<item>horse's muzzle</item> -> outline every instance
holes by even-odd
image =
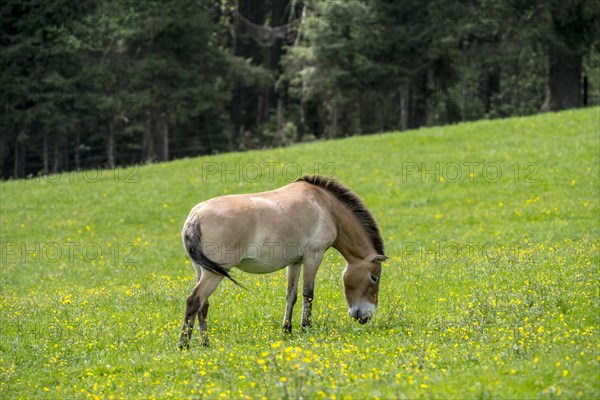
[[[349,310],[349,314],[353,319],[361,324],[365,324],[366,323],[371,319],[373,314],[371,313],[366,313],[362,312],[359,308],[352,308]]]
[[[366,324],[371,318],[370,316],[367,316],[363,317],[359,317],[354,319],[359,322],[361,324]]]

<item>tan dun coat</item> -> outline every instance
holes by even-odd
[[[364,324],[374,315],[377,304],[382,262],[386,259],[383,241],[376,223],[363,202],[349,189],[332,179],[318,176],[305,176],[290,184],[275,190],[261,193],[221,196],[198,204],[191,211],[184,225],[182,234],[184,245],[194,265],[197,283],[187,300],[185,315],[179,342],[179,348],[187,347],[192,334],[194,321],[198,315],[202,343],[207,344],[206,325],[210,296],[224,277],[234,280],[228,272],[234,267],[249,273],[269,273],[287,267],[288,284],[286,297],[287,303],[283,324],[284,331],[291,332],[292,311],[297,298],[299,274],[303,265],[303,297],[302,328],[310,326],[315,276],[324,254],[329,247],[337,249],[347,262],[343,277],[350,316]]]

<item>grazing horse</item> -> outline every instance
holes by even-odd
[[[199,320],[199,328],[202,344],[207,345],[207,318],[209,303],[208,299],[225,276],[236,283],[228,272],[234,267],[249,273],[261,274],[277,271],[287,266],[287,294],[283,330],[291,334],[293,308],[297,299],[299,275],[303,264],[303,295],[302,328],[310,326],[315,276],[326,250],[331,246],[340,252],[347,262],[343,279],[350,316],[364,325],[374,314],[377,306],[382,262],[388,258],[384,253],[384,243],[377,225],[372,215],[358,196],[335,180],[319,176],[305,176],[276,190],[259,193],[220,196],[198,204],[191,211],[183,227],[182,239],[196,272],[196,285],[187,299],[184,321],[178,347],[187,349],[197,315]]]

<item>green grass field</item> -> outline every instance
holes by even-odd
[[[474,123],[298,145],[290,148],[211,156],[119,170],[79,172],[36,179],[1,183],[0,398],[434,398],[600,398],[599,230],[600,226],[600,108]],[[285,306],[285,270],[262,276],[232,272],[248,290],[224,281],[212,297],[209,317],[210,347],[200,347],[197,332],[187,353],[176,349],[186,299],[195,277],[180,240],[180,229],[192,205],[221,194],[261,191],[279,187],[301,175],[315,172],[341,180],[364,199],[380,225],[390,258],[384,266],[377,313],[372,321],[362,326],[348,318],[341,277],[345,262],[335,250],[329,250],[316,278],[313,328],[300,332],[300,301],[296,308],[293,334],[287,337],[279,330]]]

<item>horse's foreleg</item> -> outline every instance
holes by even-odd
[[[294,264],[287,267],[287,280],[286,309],[282,327],[284,333],[292,333],[292,321],[293,309],[298,297],[298,284],[300,268],[300,264]]]
[[[179,342],[179,349],[189,348],[189,342],[192,335],[194,323],[197,315],[199,318],[199,326],[201,341],[204,346],[208,343],[207,332],[207,326],[206,322],[209,304],[207,299],[214,291],[223,278],[223,276],[215,274],[209,271],[203,270],[200,279],[187,299],[186,305],[186,309]]]
[[[303,290],[303,301],[302,318],[301,325],[303,329],[312,326],[312,304],[314,293],[314,280],[312,285],[304,285]]]
[[[311,326],[312,318],[312,304],[314,297],[314,284],[317,271],[322,260],[323,254],[319,254],[312,257],[308,257],[304,259],[303,278],[303,301],[302,320],[301,324],[303,329]]]

